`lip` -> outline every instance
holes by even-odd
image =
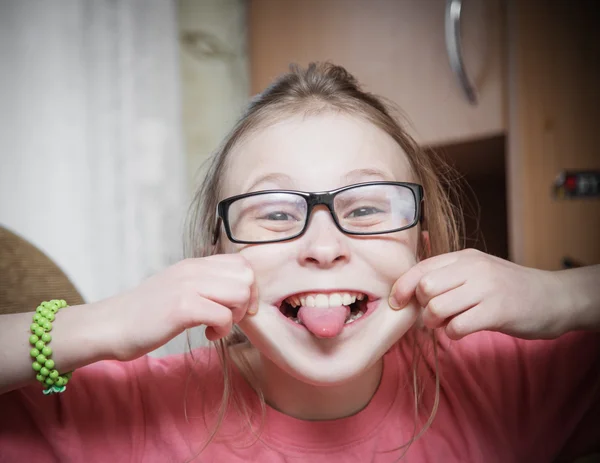
[[[350,329],[355,325],[362,323],[362,321],[370,316],[378,307],[382,299],[382,298],[364,290],[356,289],[347,289],[312,289],[294,292],[287,295],[278,300],[274,303],[272,305],[281,318],[298,329],[308,331],[304,325],[296,323],[287,317],[281,312],[280,307],[283,301],[289,297],[294,295],[312,293],[318,293],[325,294],[349,292],[352,293],[362,293],[366,295],[368,300],[367,305],[367,311],[360,318],[349,324],[345,324],[343,330]]]

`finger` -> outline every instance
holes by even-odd
[[[415,292],[418,283],[425,274],[435,269],[441,268],[451,264],[457,260],[456,253],[448,253],[426,259],[418,263],[401,276],[393,285],[388,301],[390,306],[394,309],[398,309],[404,307],[413,296]]]
[[[455,262],[443,267],[431,270],[422,277],[417,284],[415,292],[416,297],[422,307],[426,307],[432,299],[444,293],[459,287],[465,284],[470,273],[471,269],[469,265],[465,265]]]
[[[441,294],[431,299],[424,309],[422,315],[423,323],[429,328],[434,329],[443,325],[448,319],[471,309],[481,302],[481,296],[469,285],[465,284]]]
[[[223,338],[224,336],[215,331],[212,327],[206,327],[205,333],[205,337],[210,341],[216,341]]]
[[[493,321],[495,314],[482,303],[475,306],[451,319],[447,324],[445,330],[449,338],[454,340],[458,340],[468,335],[479,331],[488,330],[492,330],[495,324]]]
[[[231,331],[233,323],[233,312],[228,308],[209,299],[203,298],[196,304],[189,304],[186,308],[186,313],[183,314],[185,328],[190,328],[201,325],[205,325],[208,327],[212,327],[214,331],[222,336],[226,335]]]
[[[235,314],[236,321],[239,321],[244,316],[249,305],[252,291],[251,287],[254,283],[248,284],[237,279],[215,275],[200,281],[195,281],[192,283],[198,295],[204,298],[208,299],[231,309]]]
[[[206,279],[206,261],[192,260],[188,265],[187,278],[192,281],[197,293],[201,296],[219,303],[228,307],[234,311],[234,323],[240,322],[251,304],[252,297],[256,295],[254,272],[247,260],[238,254],[211,256],[210,269],[210,277]]]
[[[233,324],[229,322],[229,324],[223,326],[217,325],[211,325],[211,326],[206,327],[211,329],[208,331],[212,331],[218,336],[217,339],[219,339],[225,337],[232,331]]]

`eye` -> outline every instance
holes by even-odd
[[[357,208],[351,211],[346,217],[349,218],[363,217],[383,212],[383,211],[375,207],[371,206],[369,207],[363,207]]]
[[[287,213],[282,211],[276,211],[267,214],[260,218],[265,220],[274,221],[279,221],[298,220],[290,214]]]

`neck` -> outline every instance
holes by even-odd
[[[248,358],[253,370],[260,379],[260,386],[264,394],[266,403],[275,409],[285,414],[299,419],[316,421],[337,419],[353,415],[365,408],[375,393],[380,383],[383,367],[383,359],[379,360],[376,364],[359,376],[342,384],[327,386],[317,386],[305,383],[282,370],[271,361],[253,348]]]

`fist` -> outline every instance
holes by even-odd
[[[209,340],[217,340],[229,334],[234,323],[238,323],[247,313],[256,313],[258,302],[253,270],[245,259],[239,254],[225,254],[184,260],[149,278],[136,288],[103,302],[104,313],[108,313],[115,328],[115,338],[112,343],[114,347],[114,357],[120,360],[130,360],[153,350],[162,345],[188,328],[204,325],[206,329],[206,335]]]
[[[497,331],[526,339],[555,338],[567,331],[567,315],[563,307],[568,307],[565,290],[557,273],[527,268],[475,250],[469,249],[437,256],[421,261],[398,279],[392,289],[389,300],[390,306],[395,309],[401,309],[414,297],[423,309],[422,318],[424,325],[431,329],[444,328],[451,339],[459,339],[474,332],[484,330]]]

